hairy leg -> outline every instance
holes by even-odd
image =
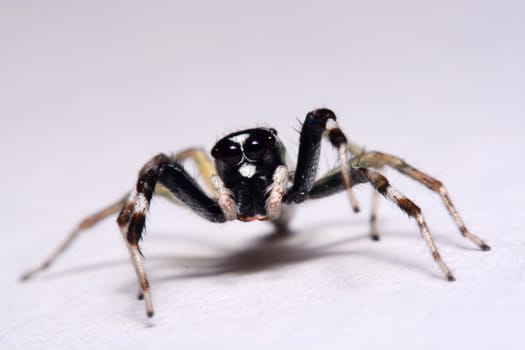
[[[139,244],[145,228],[146,215],[157,184],[160,184],[170,191],[177,200],[207,220],[214,222],[223,222],[228,219],[224,212],[229,209],[224,207],[208,196],[183,168],[180,164],[164,154],[160,154],[152,159],[141,169],[136,186],[131,192],[127,202],[118,216],[117,222],[127,245],[134,268],[138,278],[142,296],[144,300],[148,317],[153,317],[153,308],[149,284],[144,267],[143,257],[140,251]]]
[[[421,235],[429,248],[433,258],[449,281],[453,281],[455,278],[447,266],[442,259],[434,242],[420,208],[410,200],[391,186],[386,178],[379,173],[365,168],[351,168],[350,174],[352,178],[352,184],[355,185],[363,183],[369,183],[375,190],[386,198],[394,203],[407,214],[416,221]],[[307,197],[311,199],[320,199],[334,194],[344,190],[344,186],[341,180],[340,169],[336,169],[317,181],[316,181]]]
[[[33,277],[37,274],[45,270],[71,245],[73,241],[77,239],[81,233],[91,228],[104,219],[111,215],[118,213],[122,208],[126,202],[128,195],[127,193],[126,195],[117,201],[98,211],[82,220],[66,237],[56,249],[37,267],[28,271],[21,276],[21,280],[25,281]]]
[[[462,235],[467,238],[483,250],[490,250],[490,246],[486,244],[483,240],[470,232],[466,227],[442,182],[415,168],[407,163],[402,159],[395,156],[380,152],[371,151],[362,153],[354,158],[358,165],[367,168],[372,167],[378,169],[388,166],[424,185],[431,190],[436,193],[441,197],[443,203]]]

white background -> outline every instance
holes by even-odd
[[[2,236],[0,282],[0,349],[284,348],[459,349],[523,349],[523,320],[525,316],[524,160],[525,104],[525,7],[522,1],[382,1],[352,2],[271,1],[259,2],[233,1],[201,2],[193,1],[2,1],[0,8],[0,124]],[[145,319],[143,303],[135,300],[136,280],[113,218],[85,234],[50,270],[30,283],[17,283],[20,273],[41,261],[83,216],[110,202],[132,187],[139,167],[154,154],[199,145],[209,149],[220,136],[237,129],[260,125],[277,127],[293,158],[297,154],[299,121],[309,110],[323,106],[334,109],[346,134],[360,144],[399,155],[444,181],[469,228],[492,244],[492,252],[481,252],[459,235],[436,195],[389,170],[387,174],[395,185],[422,206],[443,257],[458,278],[454,283],[445,282],[412,221],[386,201],[381,201],[380,226],[383,239],[377,244],[368,238],[369,190],[365,185],[355,189],[363,211],[353,215],[344,195],[302,205],[292,224],[295,234],[279,243],[264,240],[272,228],[266,223],[213,225],[187,211],[157,200],[152,206],[144,248],[156,312],[151,322]],[[322,159],[324,169],[335,163],[328,148]]]

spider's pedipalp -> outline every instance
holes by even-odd
[[[225,217],[227,221],[235,220],[237,216],[237,209],[236,204],[232,197],[232,193],[225,185],[221,178],[217,175],[212,175],[211,180],[212,183],[217,196],[217,202],[221,208]]]
[[[280,212],[282,199],[284,195],[287,188],[288,182],[288,171],[286,166],[282,165],[277,167],[274,173],[272,178],[273,182],[266,190],[269,194],[265,206],[268,217],[272,220],[279,218]]]

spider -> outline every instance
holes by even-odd
[[[416,221],[420,232],[438,266],[449,281],[455,281],[453,274],[442,259],[432,238],[420,208],[390,185],[388,180],[381,173],[386,165],[419,182],[438,194],[462,235],[483,250],[491,250],[485,242],[467,230],[442,183],[436,179],[416,169],[400,158],[382,152],[368,151],[350,142],[338,126],[335,113],[325,107],[308,113],[301,128],[297,165],[295,171],[290,171],[285,162],[285,149],[274,128],[252,128],[228,134],[214,145],[211,151],[214,163],[202,149],[194,148],[173,155],[159,154],[147,162],[140,170],[136,186],[121,199],[81,221],[62,243],[41,265],[25,273],[20,279],[26,280],[49,267],[80,233],[112,214],[119,212],[117,222],[126,243],[140,286],[139,298],[144,300],[147,316],[152,317],[154,312],[149,285],[139,244],[145,228],[145,219],[153,195],[163,196],[187,207],[203,218],[216,223],[236,220],[247,222],[258,220],[269,220],[278,228],[286,228],[291,208],[309,199],[320,199],[345,190],[355,213],[360,210],[352,191],[353,186],[364,183],[370,184],[374,189],[370,222],[372,239],[378,240],[379,236],[376,224],[376,217],[379,193],[391,201]],[[338,151],[338,166],[316,181],[322,137],[327,137],[330,143]],[[195,162],[204,181],[207,192],[188,174],[181,164],[187,158]]]

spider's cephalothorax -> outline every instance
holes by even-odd
[[[236,204],[237,218],[242,221],[263,220],[269,219],[266,208],[268,203],[275,175],[278,167],[284,167],[285,149],[278,137],[275,129],[255,128],[232,133],[219,140],[212,149],[211,153],[215,160],[215,164],[218,175],[224,183],[225,187],[229,189]]]
[[[379,152],[365,150],[349,142],[336,121],[336,116],[331,110],[323,108],[308,113],[301,128],[297,163],[297,167],[289,171],[284,161],[285,150],[274,129],[266,128],[249,129],[229,134],[217,142],[211,151],[215,163],[200,149],[194,148],[172,155],[160,154],[148,161],[140,170],[136,186],[120,200],[85,219],[72,231],[61,245],[41,265],[21,276],[25,280],[47,268],[81,232],[114,213],[120,211],[117,221],[128,248],[137,275],[148,316],[153,316],[153,305],[139,244],[144,232],[147,212],[153,195],[163,196],[185,206],[210,222],[269,220],[282,232],[286,232],[286,226],[290,215],[284,215],[281,206],[292,206],[309,199],[324,198],[341,191],[346,191],[354,212],[359,210],[351,189],[355,184],[368,183],[375,189],[370,219],[371,237],[375,240],[379,239],[376,223],[378,193],[391,201],[416,221],[420,232],[431,252],[434,259],[448,280],[454,280],[452,273],[442,259],[432,238],[420,208],[390,185],[388,180],[380,173],[385,166],[393,168],[426,186],[439,195],[463,236],[467,238],[483,250],[490,250],[489,246],[482,240],[468,231],[441,182],[411,166],[398,157]],[[337,167],[317,180],[317,171],[322,137],[328,139],[339,155],[339,163]],[[181,163],[186,158],[195,161],[204,182],[204,188],[188,174]]]

